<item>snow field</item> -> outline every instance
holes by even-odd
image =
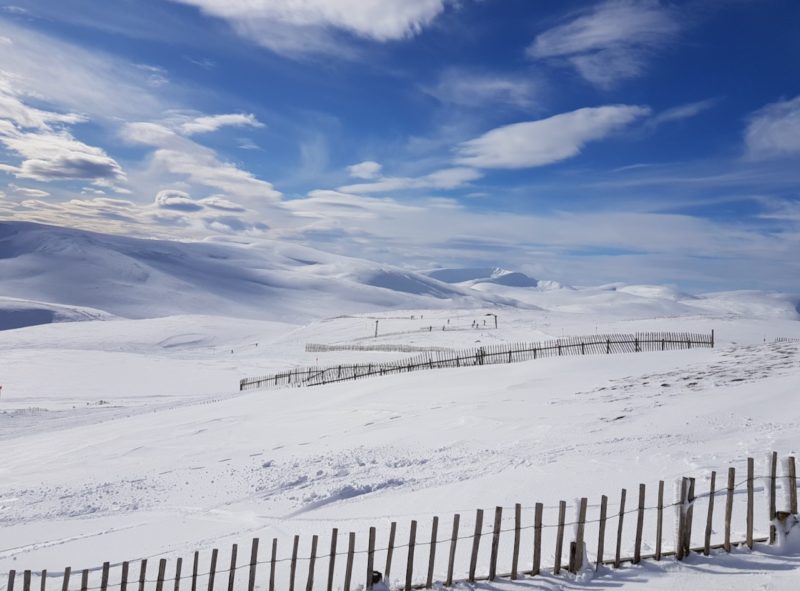
[[[555,524],[559,499],[567,500],[570,520],[575,497],[589,497],[589,520],[596,519],[600,494],[609,495],[609,516],[617,513],[620,487],[628,490],[627,509],[635,508],[639,481],[647,484],[647,507],[654,506],[657,481],[666,480],[666,502],[672,502],[672,482],[681,475],[697,476],[698,493],[706,490],[709,470],[717,469],[717,488],[723,487],[727,465],[735,465],[740,481],[747,455],[755,456],[763,476],[765,452],[797,453],[799,412],[785,402],[796,390],[800,368],[797,343],[763,343],[766,334],[789,334],[795,327],[782,322],[728,318],[632,319],[504,311],[499,330],[419,332],[411,326],[402,338],[402,319],[384,341],[451,346],[530,339],[537,325],[544,338],[586,330],[595,320],[607,330],[700,330],[717,326],[718,349],[550,359],[518,364],[434,371],[311,388],[238,394],[238,379],[249,372],[305,364],[313,355],[336,361],[396,358],[397,353],[304,353],[304,342],[356,341],[374,319],[342,318],[301,327],[206,317],[57,324],[0,333],[5,394],[0,407],[7,461],[2,472],[0,569],[81,568],[149,556],[152,574],[159,558],[183,557],[185,570],[194,550],[201,550],[201,564],[208,565],[210,548],[220,548],[219,569],[227,568],[231,543],[239,544],[240,563],[249,556],[249,538],[259,536],[264,561],[273,537],[279,538],[279,558],[290,555],[292,535],[301,535],[300,555],[307,557],[312,533],[320,536],[318,554],[327,554],[331,528],[339,528],[340,552],[345,548],[347,531],[357,532],[357,549],[364,549],[369,526],[377,527],[379,549],[385,547],[391,520],[397,522],[397,544],[406,544],[410,519],[418,520],[415,580],[424,580],[432,515],[439,515],[439,540],[449,539],[452,514],[461,513],[461,536],[472,536],[475,508],[485,509],[478,573],[487,573],[494,506],[504,506],[503,528],[512,527],[514,502],[523,504],[521,568],[530,567],[534,502],[545,503],[544,524]],[[624,520],[623,555],[632,555],[636,513],[627,513]],[[552,566],[555,530],[544,528],[542,566]],[[734,540],[744,536],[743,493],[736,492]],[[695,509],[693,540],[700,544],[706,520],[702,498]],[[501,536],[499,573],[510,570],[510,532]],[[655,512],[647,511],[643,553],[653,552]],[[471,540],[459,540],[456,567],[465,576]],[[671,548],[674,513],[664,510],[664,550]],[[438,545],[435,577],[445,576],[448,544]],[[757,532],[767,533],[766,498],[757,504]],[[396,549],[392,577],[404,578],[405,549]],[[721,540],[723,498],[717,497],[714,540]],[[613,555],[616,520],[607,524],[606,557]],[[597,531],[592,522],[585,533],[592,560]],[[328,561],[318,560],[315,579],[324,581]],[[445,312],[416,311],[427,319],[447,320]],[[359,582],[367,564],[359,553],[354,571]],[[386,555],[378,552],[375,567],[382,570]],[[337,581],[343,577],[343,558],[337,559]],[[277,580],[285,582],[289,570],[281,567]],[[546,576],[534,584],[558,584]],[[306,566],[299,567],[299,580],[305,582]],[[48,372],[36,371],[47,358]]]

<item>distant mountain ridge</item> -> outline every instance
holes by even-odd
[[[181,314],[213,314],[266,319],[309,319],[332,314],[396,308],[474,307],[484,305],[515,305],[514,300],[444,283],[422,274],[358,259],[335,255],[294,244],[270,241],[247,245],[213,242],[186,242],[150,240],[23,222],[0,222],[0,296],[70,306],[86,307],[129,318],[141,318]],[[23,318],[17,303],[16,319]],[[49,314],[40,312],[41,320]]]
[[[465,283],[473,284],[478,283],[492,283],[515,287],[538,287],[539,281],[523,273],[508,270],[498,267],[489,267],[487,268],[451,268],[435,269],[424,273],[430,277],[446,283],[454,284]]]

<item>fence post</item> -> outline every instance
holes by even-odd
[[[166,570],[166,559],[160,559],[159,564],[157,575],[157,579],[156,588],[157,591],[163,591],[163,586]]]
[[[67,566],[64,571],[64,575],[62,585],[62,591],[68,591],[69,583],[70,581],[71,567]],[[10,572],[10,583],[8,591],[13,591],[13,577]]]
[[[46,591],[47,571],[47,569],[43,569],[40,574],[40,591]]]
[[[31,583],[31,571],[29,570],[25,570],[23,574],[23,591],[30,591]]]
[[[271,551],[270,566],[270,570],[268,590],[270,591],[274,591],[275,587],[276,562],[277,560],[277,538],[273,538]]]
[[[435,563],[436,547],[438,531],[438,516],[434,516],[432,524],[430,548],[427,577],[426,582],[426,588],[430,589],[432,587]]]
[[[588,499],[584,497],[580,500],[578,520],[575,543],[576,551],[573,565],[572,572],[576,573],[580,571],[583,565],[584,551],[584,530],[586,518],[587,505]]]
[[[333,581],[335,569],[335,563],[337,547],[338,529],[333,527],[332,531],[331,538],[327,584],[326,591],[332,591],[333,587]]]
[[[351,577],[352,575],[353,559],[355,548],[355,532],[349,532],[348,552],[346,566],[344,587],[344,591],[350,591]]]
[[[293,547],[290,566],[290,572],[289,591],[294,591],[298,550],[299,542],[299,535],[295,535],[293,541]]]
[[[621,549],[623,526],[626,493],[626,489],[621,489],[621,497],[618,521],[618,526],[615,556],[614,567],[619,569],[621,557]]]
[[[122,563],[122,568],[120,584],[120,591],[126,591],[127,587],[127,583],[129,567],[129,563],[126,561]],[[65,571],[65,576],[68,580],[69,576],[69,573]],[[65,589],[62,591],[66,591],[66,587]]]
[[[102,567],[101,584],[101,591],[107,591],[108,587],[109,574],[110,564],[109,562],[104,562]],[[42,582],[44,582],[44,576],[45,571],[43,571],[43,576]]]
[[[366,574],[366,581],[365,586],[367,589],[371,589],[373,585],[372,578],[373,580],[372,573],[374,569],[374,557],[375,547],[376,531],[375,527],[370,527],[368,537],[367,567]]]
[[[408,551],[408,555],[405,585],[405,591],[411,591],[413,575],[413,568],[415,544],[417,522],[412,519],[410,529]]]
[[[639,489],[636,535],[635,539],[634,564],[639,564],[641,560],[641,553],[642,535],[644,518],[645,502],[646,489],[645,484],[641,483],[640,482]]]
[[[712,530],[715,487],[716,472],[712,470],[710,483],[708,507],[707,519],[704,542],[704,555],[707,556],[710,554],[710,542]]]
[[[790,512],[793,514],[798,514],[797,490],[796,467],[795,456],[788,456],[788,482],[790,506]]]
[[[691,553],[691,542],[693,518],[693,511],[695,498],[695,478],[692,477],[688,479],[689,483],[688,494],[688,507],[686,512],[685,543],[685,556]]]
[[[733,499],[735,483],[735,468],[729,466],[728,473],[728,478],[725,515],[725,529],[724,548],[726,552],[731,552],[731,524],[733,504]]]
[[[541,554],[542,521],[543,511],[543,503],[535,503],[534,537],[533,561],[531,574],[534,576],[540,574]]]
[[[192,578],[191,591],[196,591],[199,566],[199,552],[195,550],[194,554],[193,563]]]
[[[233,591],[235,579],[236,565],[238,545],[233,543],[231,551],[231,558],[229,572],[228,591]]]
[[[603,563],[604,544],[605,536],[605,531],[607,515],[607,501],[608,499],[606,495],[601,495],[601,503],[599,523],[598,545],[597,550],[597,557],[595,570],[599,571]]]
[[[147,559],[142,559],[140,563],[139,585],[138,587],[139,591],[144,591],[147,563]]]
[[[9,571],[8,576],[7,591],[14,591],[14,587],[16,574],[16,571],[12,569],[12,570]],[[67,575],[66,571],[65,573],[65,577]]]
[[[676,542],[676,558],[679,562],[682,560],[685,554],[684,550],[685,546],[684,545],[686,521],[686,500],[687,496],[688,480],[686,477],[682,477],[681,482],[680,494],[678,508],[679,508],[678,523],[678,530]]]
[[[248,591],[254,591],[256,575],[257,563],[259,540],[258,538],[253,538],[251,544],[251,549],[250,566],[248,586]]]
[[[496,577],[496,568],[498,555],[500,532],[502,521],[502,506],[496,506],[495,515],[490,558],[489,577],[489,581],[494,581]]]
[[[107,591],[108,586],[110,563],[108,562],[104,562],[102,567],[101,584],[101,591]]]
[[[474,531],[472,551],[469,572],[469,583],[475,583],[475,576],[481,533],[482,533],[483,511],[482,509],[478,509],[476,513],[475,529]]]
[[[89,573],[88,569],[83,569],[82,573],[81,582],[81,591],[87,591],[88,589],[88,579]]]
[[[313,535],[312,538],[311,551],[309,561],[309,566],[307,582],[306,591],[313,591],[314,575],[316,558],[318,539],[318,535]],[[229,591],[233,591],[232,589]]]
[[[771,456],[770,471],[770,481],[769,514],[770,518],[769,541],[770,544],[774,544],[776,539],[776,529],[774,524],[776,513],[776,499],[777,477],[777,452],[773,451]]]
[[[455,514],[453,520],[453,524],[449,556],[447,579],[444,585],[448,587],[452,586],[453,578],[454,565],[456,553],[456,548],[458,537],[460,518],[460,514]]]
[[[655,560],[660,561],[662,552],[663,522],[663,509],[664,505],[663,501],[664,487],[664,481],[660,480],[658,487],[657,516],[655,559]]]
[[[521,532],[521,504],[517,503],[515,506],[515,516],[514,539],[512,562],[511,580],[516,580],[518,577],[518,562],[520,542]]]
[[[215,580],[216,570],[216,566],[218,554],[218,550],[215,548],[212,549],[211,564],[209,574],[208,591],[213,591],[214,584]]]
[[[390,576],[396,532],[396,522],[392,521],[390,525],[390,529],[388,545],[387,552],[386,565],[384,575],[385,580],[388,587],[390,584]]]
[[[180,587],[181,574],[182,566],[182,558],[180,557],[176,559],[176,567],[174,583],[174,587],[173,591],[179,591]]]
[[[553,574],[557,575],[560,573],[563,547],[564,528],[566,508],[566,502],[562,500],[559,503],[558,524],[557,531],[555,553]]]
[[[754,492],[753,488],[754,468],[754,462],[753,458],[747,458],[747,506],[746,529],[746,541],[748,548],[752,549],[753,545],[753,532],[754,526],[753,521],[754,517],[753,513],[754,507]]]

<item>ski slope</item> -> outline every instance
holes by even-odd
[[[587,496],[595,518],[601,493],[609,496],[612,514],[621,488],[647,483],[651,506],[657,481],[665,479],[670,502],[675,478],[694,475],[704,491],[711,469],[721,474],[731,464],[742,475],[746,456],[754,457],[762,476],[769,451],[797,455],[800,444],[800,406],[794,403],[800,382],[800,342],[774,343],[777,337],[800,338],[796,297],[755,292],[692,295],[661,286],[566,287],[513,277],[493,269],[444,274],[448,282],[394,268],[390,282],[366,264],[354,267],[336,259],[344,278],[326,283],[318,270],[311,289],[302,270],[284,268],[282,287],[245,296],[205,292],[180,300],[188,285],[153,275],[138,283],[69,282],[72,289],[39,288],[56,277],[47,266],[68,265],[64,245],[74,239],[100,261],[114,247],[130,261],[133,245],[102,237],[61,238],[51,260],[34,246],[20,251],[21,235],[38,227],[5,238],[6,258],[0,260],[2,310],[51,310],[54,320],[0,331],[0,442],[0,571],[97,567],[105,561],[188,557],[198,549],[204,565],[215,546],[224,554],[236,542],[242,556],[251,537],[279,540],[279,557],[289,555],[292,536],[299,533],[303,557],[314,534],[326,545],[331,528],[357,532],[361,549],[370,526],[378,528],[378,547],[384,547],[390,521],[398,522],[398,540],[406,540],[411,519],[419,521],[418,539],[426,540],[434,514],[445,532],[455,511],[462,515],[462,532],[472,531],[475,508],[485,509],[487,529],[495,506],[523,505],[523,523],[531,523],[534,502],[545,503],[545,523],[553,524],[558,501]],[[397,359],[405,354],[390,351],[305,353],[305,343],[465,347],[599,333],[650,331],[713,331],[718,339],[716,349],[541,359],[532,362],[404,374],[311,388],[238,393],[238,379],[293,367]],[[791,548],[737,551],[730,556],[604,570],[583,584],[549,574],[523,583],[532,589],[613,588],[791,589],[800,576],[800,552]],[[196,268],[194,247],[168,243],[158,246],[173,280],[188,257]],[[756,531],[768,528],[764,483],[758,486]],[[733,538],[744,537],[743,496],[737,494]],[[552,529],[547,529],[543,565],[552,565]],[[623,554],[631,554],[633,519],[627,520]],[[446,553],[441,549],[434,573],[439,580],[446,574]],[[672,516],[666,516],[665,548],[673,544]],[[647,521],[644,552],[652,552],[653,524]],[[479,573],[488,569],[488,543],[479,556]],[[45,268],[34,274],[24,262],[30,256]],[[485,588],[512,589],[522,583],[498,582]],[[408,281],[432,288],[411,295]],[[467,544],[461,544],[457,562],[466,565]],[[394,567],[392,583],[403,577],[403,566]],[[523,548],[531,548],[530,530],[524,530]],[[395,565],[403,565],[406,554],[398,549]],[[498,569],[508,570],[507,547]],[[308,292],[312,308],[297,304]],[[283,568],[277,578],[283,586],[289,573]],[[363,573],[363,555],[354,568]]]

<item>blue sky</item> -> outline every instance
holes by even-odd
[[[738,288],[800,290],[800,3],[790,0],[753,0],[554,2],[527,0],[87,0],[17,1],[0,5],[0,216],[141,236],[248,241],[288,239],[331,251],[412,267],[502,265],[570,283],[657,282],[704,290]]]

